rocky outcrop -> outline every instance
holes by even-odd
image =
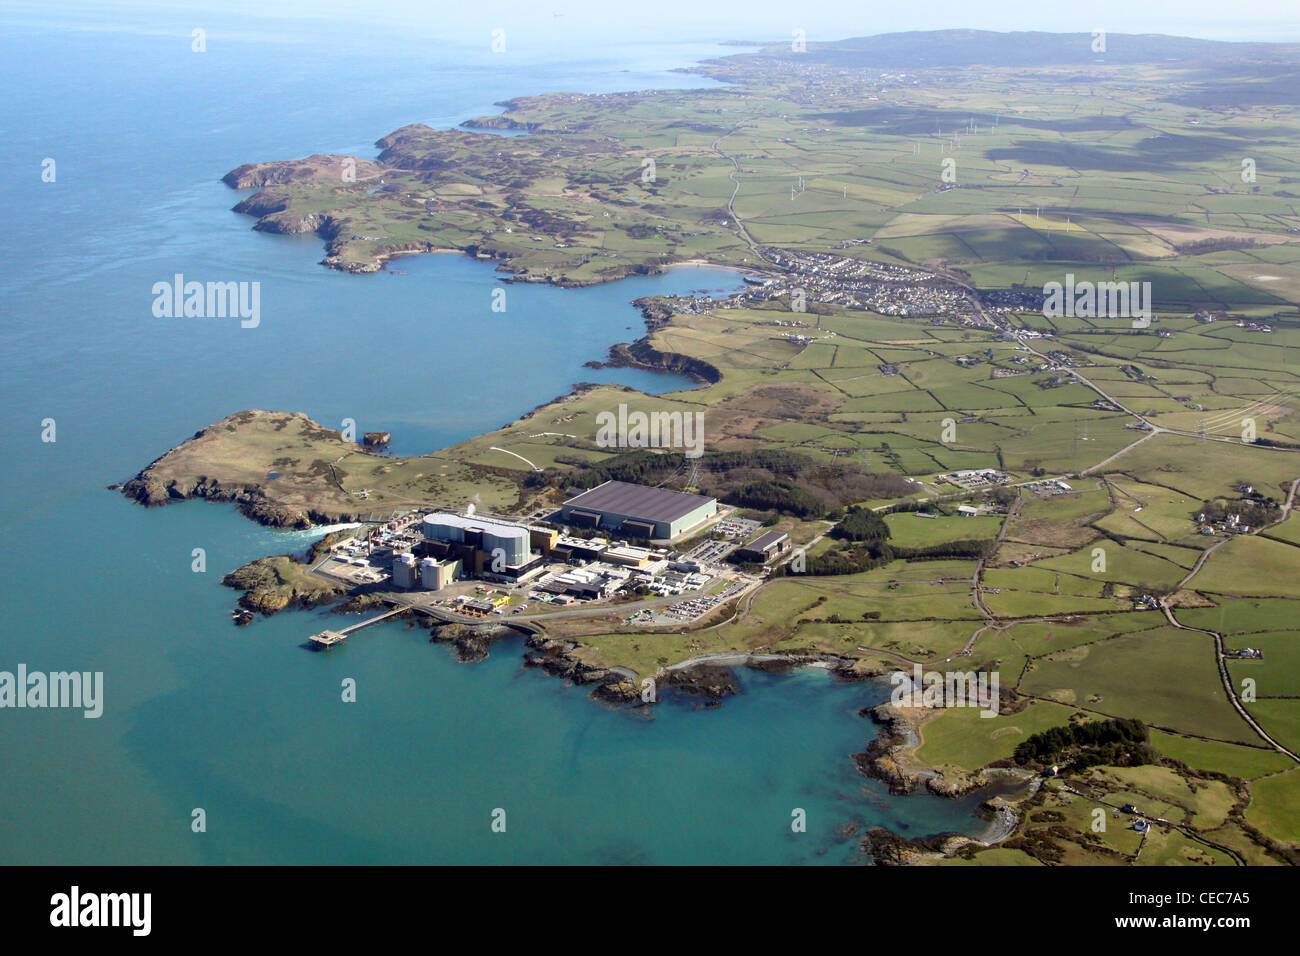
[[[365,593],[352,596],[333,609],[333,613],[342,614],[357,614],[380,610],[388,606],[388,601],[377,593]],[[395,617],[409,617],[409,613],[403,612]]]
[[[574,655],[577,645],[553,639],[540,634],[529,637],[527,644],[530,649],[524,657],[525,666],[538,668],[553,676],[569,680],[578,685],[596,685],[591,694],[593,698],[612,703],[632,703],[640,700],[640,687],[629,677],[617,671],[588,664]]]
[[[634,682],[628,679],[615,679],[599,685],[593,690],[591,696],[597,699],[616,704],[636,703],[640,698],[640,689]]]
[[[457,145],[473,149],[480,147],[482,138],[468,132],[457,130],[435,130],[423,124],[405,125],[381,138],[374,143],[381,151],[377,161],[383,166],[409,171],[439,172],[454,169],[457,160],[454,154]]]
[[[675,688],[685,693],[705,698],[712,701],[718,701],[739,692],[739,683],[735,674],[730,668],[707,664],[698,664],[667,671],[661,679],[662,685]]]
[[[464,121],[459,125],[463,128],[474,130],[505,130],[527,132],[534,132],[543,128],[540,123],[518,121],[504,114],[499,115],[475,118]]]
[[[258,217],[269,216],[284,211],[288,204],[286,199],[280,194],[272,190],[262,190],[236,204],[233,208],[233,212]]]
[[[422,254],[449,251],[444,247],[432,242],[395,243],[374,247],[369,258],[362,260],[348,258],[344,253],[344,247],[351,237],[338,232],[333,221],[323,223],[321,234],[330,237],[326,247],[327,257],[320,262],[328,268],[353,274],[369,274],[381,271],[389,260],[405,255]]]
[[[870,741],[865,751],[851,755],[860,771],[866,776],[884,783],[891,793],[898,795],[912,794],[923,788],[934,795],[949,798],[958,798],[987,785],[989,781],[983,771],[972,774],[960,773],[945,774],[937,770],[918,765],[913,752],[919,743],[918,720],[909,710],[896,707],[888,703],[866,710],[864,714],[883,727],[882,732]]]
[[[277,570],[277,565],[283,562],[295,562],[291,556],[282,555],[255,560],[225,575],[221,581],[223,585],[243,592],[238,602],[240,608],[249,613],[247,618],[237,615],[234,622],[239,625],[250,623],[252,614],[269,616],[287,608],[310,609],[334,602],[339,598],[341,590],[338,586],[321,581],[319,585],[304,590],[288,585]]]
[[[647,332],[651,333],[667,326],[671,321],[674,314],[672,307],[662,300],[655,297],[645,297],[634,300],[633,304],[639,307],[644,321]]]
[[[611,347],[604,362],[585,362],[587,368],[609,368],[632,367],[683,375],[703,384],[712,384],[721,380],[721,373],[716,367],[700,359],[678,353],[660,351],[650,344],[650,335],[670,324],[674,314],[672,308],[662,301],[653,297],[645,297],[633,301],[640,308],[648,334],[633,343],[618,343]]]
[[[491,645],[496,639],[507,633],[507,629],[496,626],[476,626],[454,623],[435,623],[430,630],[430,642],[448,643],[453,645],[458,659],[464,663],[473,663],[486,659]]]
[[[700,359],[678,353],[666,352],[655,349],[645,338],[634,343],[618,343],[610,348],[606,360],[602,363],[588,363],[589,367],[604,368],[632,367],[679,374],[705,384],[712,384],[721,380],[721,373],[716,367]]]
[[[337,223],[328,214],[314,214],[299,216],[286,212],[276,212],[264,216],[253,226],[254,230],[282,235],[291,235],[316,234],[328,239],[336,235],[338,228]]]
[[[177,501],[195,498],[236,504],[241,514],[263,525],[276,528],[307,529],[315,524],[357,520],[357,515],[324,515],[271,502],[259,489],[242,486],[225,486],[215,479],[203,479],[186,486],[174,481],[166,484],[146,471],[124,483],[119,490],[127,497],[147,507],[154,507]]]
[[[391,433],[384,431],[364,433],[363,442],[366,447],[380,447],[387,446],[391,441]]]
[[[988,785],[988,780],[982,772],[971,774],[945,774],[930,770],[925,778],[925,786],[927,791],[937,796],[954,799],[967,795]]]
[[[159,506],[168,503],[173,497],[166,486],[158,479],[143,472],[118,487],[119,491],[127,497],[147,507]]]
[[[360,521],[360,516],[344,493],[332,494],[338,485],[328,482],[328,461],[358,446],[344,441],[339,431],[323,428],[304,414],[250,409],[235,413],[207,427],[158,458],[131,479],[116,487],[125,497],[149,508],[195,498],[235,504],[243,515],[268,527],[305,529],[317,524]],[[315,470],[298,475],[299,485],[273,484],[279,478],[274,461],[259,462],[254,443],[246,448],[241,429],[271,433],[287,429],[306,444],[302,453],[320,456]],[[209,475],[234,472],[240,479],[223,481]],[[266,483],[249,475],[266,475]]]
[[[943,834],[927,838],[909,839],[882,827],[874,827],[868,830],[861,843],[862,848],[877,866],[905,866],[914,865],[926,859],[944,855],[944,845],[955,839],[966,840],[959,834]]]
[[[373,161],[335,154],[316,154],[303,159],[244,164],[227,173],[221,181],[236,189],[260,188],[268,186],[320,182],[336,182],[343,184],[372,178],[383,173],[382,165]]]

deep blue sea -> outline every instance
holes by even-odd
[[[257,556],[306,548],[314,535],[264,530],[225,506],[196,502],[147,511],[106,490],[210,422],[246,407],[299,410],[334,428],[347,416],[362,430],[391,430],[399,454],[433,449],[506,423],[582,380],[617,381],[660,392],[688,386],[675,377],[581,367],[643,328],[630,300],[646,293],[735,287],[735,275],[705,268],[576,291],[512,285],[505,314],[487,307],[498,280],[490,267],[452,254],[400,259],[397,273],[355,277],[323,269],[320,240],[263,236],[229,208],[241,197],[218,180],[240,163],[335,151],[373,157],[375,139],[411,121],[442,127],[497,110],[493,101],[522,94],[701,85],[701,79],[668,70],[729,51],[713,42],[529,43],[521,37],[504,58],[482,45],[431,41],[392,22],[366,25],[176,16],[144,7],[112,17],[89,11],[50,18],[34,3],[0,12],[0,210],[0,324],[0,489],[0,669],[103,671],[104,715],[95,721],[64,710],[0,710],[0,863],[844,863],[861,859],[841,827],[881,824],[912,834],[975,828],[971,803],[892,797],[857,773],[849,758],[874,732],[856,711],[883,698],[880,687],[838,684],[818,670],[782,677],[743,672],[743,693],[712,710],[669,699],[652,710],[615,710],[593,703],[585,690],[521,667],[519,645],[497,644],[486,663],[461,665],[419,630],[379,625],[327,654],[305,652],[302,640],[322,625],[316,612],[289,612],[238,630],[229,622],[235,594],[219,585],[221,574]],[[236,319],[155,319],[150,287],[179,273],[188,279],[261,282],[261,326],[243,330]],[[191,28],[206,28],[207,52],[191,52]],[[791,832],[792,809],[807,810],[808,833]],[[357,702],[341,703],[340,682],[355,678]],[[191,571],[191,550],[206,549],[207,573]],[[506,833],[491,832],[494,809],[506,810]],[[206,833],[191,832],[194,809],[206,811]],[[41,441],[43,420],[54,419],[57,441]],[[42,181],[44,160],[54,159],[55,181]],[[481,367],[492,367],[494,387],[481,388]]]

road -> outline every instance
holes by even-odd
[[[1300,756],[1284,746],[1267,733],[1248,711],[1239,697],[1231,677],[1222,632],[1185,625],[1177,620],[1167,600],[1162,600],[1161,608],[1172,626],[1181,630],[1195,631],[1211,635],[1215,640],[1216,661],[1224,689],[1230,702],[1240,715],[1260,737],[1281,753],[1300,763]],[[1296,479],[1291,485],[1277,521],[1254,530],[1251,534],[1257,534],[1286,520],[1293,508],[1300,479]],[[1179,584],[1180,588],[1184,587],[1200,570],[1212,552],[1233,538],[1229,537],[1203,552],[1191,571]]]
[[[1215,641],[1217,664],[1224,689],[1230,702],[1245,722],[1264,740],[1279,752],[1300,764],[1300,756],[1284,746],[1267,733],[1248,711],[1240,700],[1232,681],[1227,662],[1222,634],[1218,632],[1182,624],[1175,618],[1170,607],[1162,604],[1162,609],[1171,625],[1181,630],[1195,631],[1211,635]]]
[[[530,467],[535,472],[541,472],[544,470],[538,467],[531,461],[523,456],[504,448],[496,446],[489,446],[489,450],[499,451],[512,456],[522,461]]]
[[[1153,423],[1108,393],[1076,368],[1069,368],[1065,370],[1078,381],[1098,394],[1101,398],[1135,419],[1145,427],[1146,435],[1126,448],[1080,474],[1085,474],[1099,469],[1154,435],[1167,434],[1237,445],[1242,445],[1274,451],[1291,451],[1295,450],[1251,442],[1231,437],[1170,428]],[[968,301],[981,317],[993,325],[1000,324],[985,312],[979,298],[978,290],[968,282],[945,274],[945,278],[966,289],[969,294]],[[1051,358],[1035,349],[1027,340],[1021,339],[1019,345],[1049,365],[1055,364]],[[1243,409],[1242,414],[1260,403],[1256,403]]]
[[[978,637],[986,630],[999,624],[997,617],[988,608],[984,602],[982,592],[982,578],[989,556],[979,558],[972,579],[972,588],[975,605],[988,623],[975,632],[959,652],[957,656],[969,656]],[[1011,524],[1021,511],[1021,501],[1018,497],[1009,509],[989,554],[994,556],[1000,548]]]
[[[723,152],[719,146],[722,140],[741,129],[741,126],[737,126],[715,140],[711,146],[713,151],[733,165],[733,169],[729,174],[729,178],[735,185],[732,193],[727,201],[726,208],[737,228],[740,236],[749,246],[751,250],[759,259],[766,260],[760,246],[749,233],[742,220],[736,213],[734,207],[734,201],[741,187],[739,178],[740,166],[737,159]]]

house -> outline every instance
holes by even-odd
[[[978,508],[967,505],[958,505],[957,510],[958,514],[964,517],[978,516],[980,512]]]

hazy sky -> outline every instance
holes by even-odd
[[[906,30],[965,28],[1066,32],[1165,33],[1223,39],[1300,40],[1300,5],[1294,0],[1250,0],[1234,3],[1223,0],[980,0],[924,0],[910,4],[877,0],[807,0],[800,2],[761,0],[519,0],[450,3],[445,0],[197,0],[3,0],[4,18],[76,20],[83,16],[99,20],[115,15],[125,26],[138,28],[208,18],[224,23],[245,19],[250,27],[268,17],[386,24],[418,35],[471,44],[497,26],[554,42],[588,37],[612,40],[787,39],[795,28],[803,29],[810,41]]]

